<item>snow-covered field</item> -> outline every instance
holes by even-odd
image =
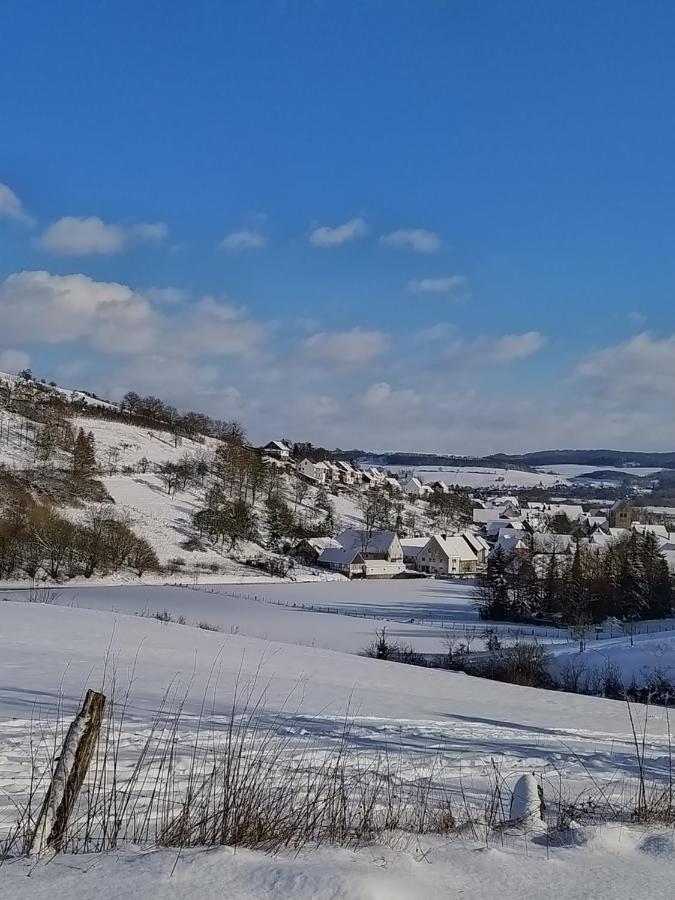
[[[13,900],[52,900],[57,897],[73,900],[120,900],[128,898],[143,900],[361,900],[447,900],[454,897],[481,900],[649,900],[671,897],[674,848],[671,831],[606,826],[577,833],[578,845],[552,846],[539,836],[491,848],[470,840],[461,845],[424,838],[405,851],[375,845],[356,851],[324,847],[272,856],[240,849],[220,848],[203,851],[194,850],[145,852],[137,848],[102,856],[59,857],[39,865],[22,861],[6,865],[0,872],[0,884]]]
[[[469,488],[495,488],[500,489],[538,487],[548,487],[567,483],[566,479],[558,475],[512,469],[466,466],[427,466],[418,467],[386,466],[392,473],[409,472],[423,482],[444,481],[446,484]]]
[[[609,471],[636,477],[648,477],[664,470],[662,467],[658,468],[654,467],[630,467],[598,466],[570,464],[560,464],[562,465],[542,466],[537,467],[538,472],[564,476],[564,478],[573,478],[580,475],[585,475],[596,472],[603,471]]]
[[[60,707],[68,717],[76,710],[84,687],[99,685],[114,666],[120,689],[133,680],[120,751],[122,773],[129,766],[168,687],[185,700],[179,740],[188,749],[199,727],[225,728],[236,685],[254,683],[274,729],[328,750],[343,741],[345,714],[354,718],[350,737],[362,759],[402,750],[418,775],[427,761],[443,759],[442,780],[472,798],[479,796],[498,765],[505,791],[522,772],[536,772],[551,793],[562,783],[569,794],[621,791],[635,775],[635,755],[625,706],[617,702],[505,685],[442,671],[418,669],[315,648],[208,631],[139,617],[78,608],[7,601],[0,604],[0,827],[6,828],[31,775],[27,750],[31,734],[54,718]],[[14,861],[0,867],[0,895],[15,898],[90,897],[196,898],[349,898],[407,900],[424,897],[536,898],[554,893],[563,899],[669,897],[674,847],[670,831],[613,826],[580,829],[560,839],[564,846],[535,833],[494,836],[489,849],[469,835],[445,838],[394,838],[394,844],[352,851],[327,848],[271,857],[247,851],[142,851],[135,847],[102,856],[63,856],[46,865]],[[668,768],[667,720],[663,709],[648,712],[646,744],[649,774],[664,774]],[[203,700],[209,694],[208,713],[204,715]],[[272,608],[261,605],[261,617]]]

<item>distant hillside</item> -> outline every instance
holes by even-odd
[[[519,455],[496,454],[490,458],[494,461],[500,460],[515,464],[522,464],[530,466],[558,465],[563,464],[590,465],[600,468],[609,467],[621,467],[634,465],[644,467],[662,467],[666,468],[675,467],[675,452],[649,452],[600,449],[566,449],[564,450],[546,450],[531,452]]]
[[[499,453],[481,457],[444,455],[420,452],[394,452],[376,453],[358,450],[350,451],[339,451],[344,458],[365,458],[379,464],[415,467],[422,466],[497,466],[505,468],[536,468],[541,466],[570,464],[593,466],[599,469],[611,467],[619,468],[629,466],[675,468],[675,452],[649,452],[596,449],[543,450],[519,454],[509,454]]]

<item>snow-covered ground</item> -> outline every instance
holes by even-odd
[[[58,896],[72,900],[119,900],[132,897],[141,900],[359,900],[447,900],[452,897],[473,900],[617,900],[652,900],[671,896],[674,847],[671,831],[608,826],[576,832],[577,844],[557,846],[540,838],[524,838],[487,849],[484,844],[468,841],[460,845],[426,839],[403,851],[374,845],[357,851],[331,848],[312,849],[272,856],[240,849],[220,848],[203,851],[145,851],[135,848],[102,856],[59,857],[37,865],[22,860],[8,864],[0,871],[0,884],[12,900],[52,900]]]
[[[658,468],[654,467],[630,467],[598,466],[570,464],[542,466],[537,467],[538,471],[544,473],[560,475],[569,478],[601,471],[608,471],[638,477],[647,477],[663,471],[663,467]]]
[[[114,666],[120,691],[133,680],[119,753],[122,778],[131,763],[168,688],[185,699],[177,754],[188,753],[199,728],[225,728],[237,682],[261,694],[265,716],[281,737],[293,728],[294,740],[329,750],[343,742],[345,714],[354,719],[349,739],[363,760],[394,752],[404,752],[412,776],[426,769],[471,802],[484,790],[497,765],[506,790],[522,772],[536,772],[550,797],[562,783],[569,796],[621,792],[635,776],[636,762],[628,717],[623,703],[504,685],[437,670],[418,669],[314,648],[215,633],[146,618],[78,608],[9,601],[0,604],[0,829],[6,829],[32,777],[28,749],[31,734],[48,727],[61,708],[67,717],[76,710],[85,686],[97,687]],[[0,895],[16,898],[188,898],[349,898],[406,900],[462,896],[511,900],[554,895],[565,899],[668,897],[672,880],[673,842],[670,831],[613,826],[581,829],[550,839],[536,833],[494,834],[489,847],[468,835],[445,838],[392,836],[393,843],[354,851],[328,848],[270,857],[248,851],[144,851],[131,847],[100,856],[61,856],[48,864],[13,861],[0,868]],[[647,718],[646,754],[649,775],[663,775],[669,769],[666,712],[650,709]],[[442,770],[430,765],[441,757]]]
[[[391,737],[418,753],[443,751],[451,778],[484,779],[489,772],[491,755],[498,754],[505,773],[532,771],[554,778],[561,772],[581,786],[585,769],[591,768],[598,779],[616,778],[617,769],[627,771],[632,765],[631,736],[625,706],[619,702],[513,686],[439,670],[421,669],[307,646],[213,632],[136,616],[77,608],[9,601],[0,603],[0,649],[4,679],[0,688],[0,716],[7,717],[0,728],[5,776],[22,769],[22,741],[30,727],[31,715],[50,716],[61,701],[68,714],[75,709],[84,687],[101,684],[105,668],[115,666],[122,685],[133,669],[133,688],[128,710],[130,721],[129,750],[133,749],[135,730],[158,708],[169,685],[188,692],[184,710],[188,732],[190,716],[199,714],[210,678],[217,682],[208,714],[216,718],[227,715],[237,680],[256,679],[268,713],[293,717],[314,735],[329,743],[335,739],[348,712],[355,718],[355,735],[361,745],[375,752]],[[649,749],[657,767],[665,766],[667,727],[665,710],[656,708],[648,712]],[[269,614],[269,608],[261,606],[261,617]]]
[[[466,466],[424,466],[418,467],[386,466],[392,473],[409,472],[423,482],[444,481],[446,484],[469,488],[493,488],[498,489],[540,487],[547,487],[568,483],[564,477],[545,473],[501,468]]]
[[[116,681],[119,694],[131,687],[119,747],[118,778],[128,777],[168,691],[182,706],[175,775],[189,770],[190,753],[200,735],[226,729],[234,696],[252,692],[272,741],[291,741],[294,754],[307,743],[314,753],[336,751],[344,742],[346,716],[349,720],[348,746],[363,766],[379,758],[400,755],[399,776],[410,780],[434,778],[452,794],[458,814],[481,803],[496,768],[505,793],[524,772],[535,772],[550,799],[561,791],[570,799],[624,796],[635,787],[637,763],[626,705],[619,702],[500,684],[445,671],[409,667],[302,644],[313,627],[335,640],[339,622],[364,626],[363,620],[190,590],[141,588],[131,589],[92,588],[75,600],[82,605],[26,603],[18,592],[0,606],[0,836],[14,823],[16,811],[31,784],[30,743],[49,734],[61,713],[68,719],[78,708],[84,689]],[[160,851],[129,847],[101,855],[61,856],[47,862],[8,861],[0,869],[0,896],[37,900],[65,896],[80,900],[129,897],[257,900],[301,898],[367,900],[411,900],[457,896],[519,900],[552,895],[569,900],[591,897],[623,900],[669,896],[675,852],[671,831],[614,825],[578,828],[553,837],[517,829],[496,832],[487,840],[463,831],[445,838],[393,834],[387,842],[352,850],[326,847],[270,856],[246,850]],[[195,621],[221,606],[243,621],[245,613],[266,640],[237,633],[219,633],[122,613],[82,608],[100,599],[102,608],[115,596],[118,608],[156,606],[154,592]],[[647,777],[664,778],[669,770],[668,725],[665,709],[636,710],[640,729],[644,720]],[[381,586],[368,598],[373,608],[381,605],[391,584]],[[457,591],[456,608],[471,606]]]

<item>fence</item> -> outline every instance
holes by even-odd
[[[482,638],[488,630],[503,638],[517,638],[530,637],[548,640],[555,639],[562,641],[578,640],[569,629],[547,625],[527,624],[517,624],[487,621],[474,623],[458,621],[449,617],[435,619],[398,614],[383,606],[382,612],[366,611],[346,606],[333,607],[324,605],[302,603],[270,598],[260,594],[243,593],[192,584],[178,586],[215,594],[294,609],[372,620],[417,625],[432,628],[439,628],[466,638]],[[632,635],[675,631],[675,622],[648,621],[633,623]],[[619,625],[615,628],[610,626],[610,630],[587,634],[587,640],[601,640],[631,635],[628,626],[624,632]]]

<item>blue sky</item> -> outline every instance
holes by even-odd
[[[436,0],[169,2],[34,3],[5,0],[0,48],[0,369],[30,363],[37,375],[115,396],[131,388],[224,417],[239,417],[257,440],[281,435],[333,445],[487,453],[555,446],[614,446],[635,449],[672,449],[675,445],[675,60],[675,7],[667,2],[443,2]]]

